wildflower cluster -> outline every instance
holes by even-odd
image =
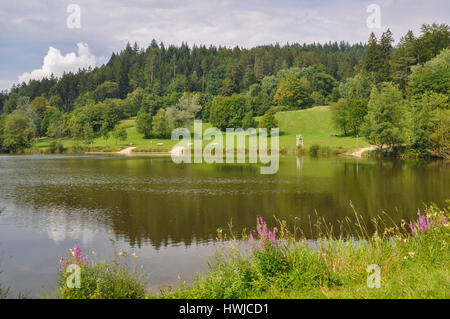
[[[434,226],[433,220],[431,216],[427,216],[421,215],[421,212],[419,208],[418,213],[418,217],[419,215],[418,221],[414,224],[411,220],[410,223],[410,228],[414,236],[416,237],[427,231],[432,230]]]
[[[82,267],[82,266],[86,266],[87,262],[87,257],[83,255],[77,243],[76,242],[73,249],[69,249],[69,254],[66,256],[61,256],[60,260],[61,266],[61,267],[58,272],[63,272],[69,265],[74,264],[75,264]]]
[[[134,253],[129,254],[123,251],[116,252],[114,245],[114,252],[115,258],[109,263],[102,261],[94,261],[95,258],[89,259],[82,253],[78,245],[79,244],[75,244],[74,248],[69,250],[69,253],[65,256],[61,256],[60,262],[61,266],[59,270],[59,288],[58,292],[62,298],[73,299],[121,299],[126,298],[137,299],[144,298],[146,294],[146,276],[137,269],[137,265],[132,266],[130,258],[132,256],[136,264],[138,256]],[[80,287],[71,287],[66,283],[72,273],[67,269],[71,264],[75,264],[80,267]],[[91,252],[94,257],[98,254]]]
[[[251,242],[250,252],[257,251],[261,251],[267,248],[274,247],[277,251],[279,248],[279,243],[276,237],[276,227],[271,231],[268,230],[267,224],[262,217],[257,217],[257,225],[256,229],[259,237],[256,241],[251,233],[249,237]]]
[[[257,217],[257,224],[256,231],[258,235],[255,239],[252,234],[249,236],[251,245],[250,250],[254,267],[259,275],[264,278],[272,277],[286,270],[287,264],[287,260],[284,249],[281,246],[279,241],[276,237],[277,235],[276,228],[270,231],[267,226],[267,224],[262,217]]]

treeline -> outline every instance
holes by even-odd
[[[82,140],[89,144],[95,136],[102,135],[107,139],[109,133],[121,119],[137,116],[137,129],[147,137],[167,137],[172,128],[187,124],[196,116],[221,128],[239,126],[247,127],[256,125],[252,116],[264,115],[273,105],[275,96],[280,105],[287,103],[295,107],[306,107],[315,103],[322,104],[340,80],[354,75],[364,55],[365,45],[361,44],[336,43],[303,45],[296,44],[283,46],[275,45],[263,46],[250,49],[196,46],[191,48],[186,45],[166,47],[153,41],[146,50],[128,44],[122,52],[113,55],[107,64],[93,70],[80,70],[76,73],[66,73],[59,79],[53,77],[35,80],[12,87],[11,92],[1,92],[2,118],[0,122],[0,141],[4,152],[16,152],[22,148],[30,146],[34,137],[48,136],[52,138],[71,137],[76,141]],[[276,126],[272,110],[261,124]],[[292,98],[286,98],[287,90],[298,88],[302,91]],[[280,81],[284,85],[276,92]]]
[[[275,111],[306,108],[316,105],[331,104],[336,125],[346,135],[365,135],[369,141],[378,145],[405,145],[419,153],[429,151],[440,155],[448,153],[448,107],[449,85],[448,54],[449,40],[449,27],[445,25],[423,25],[421,35],[416,38],[410,31],[394,49],[392,34],[388,29],[379,40],[372,34],[367,45],[360,44],[336,43],[303,45],[263,46],[250,49],[196,46],[191,48],[186,45],[166,47],[153,41],[146,50],[128,44],[122,52],[113,55],[107,64],[92,70],[80,70],[76,73],[66,73],[59,80],[53,77],[29,81],[0,94],[2,113],[0,121],[0,147],[4,152],[16,152],[31,145],[35,138],[46,136],[52,138],[72,137],[75,143],[82,140],[88,147],[95,137],[102,136],[107,140],[112,132],[116,139],[124,139],[127,132],[116,127],[120,120],[136,116],[137,130],[147,138],[167,138],[173,128],[190,125],[194,118],[202,119],[221,129],[229,127],[276,127]],[[259,124],[255,122],[254,116],[263,116]]]
[[[27,96],[32,100],[38,96],[44,96],[49,99],[53,96],[60,98],[64,111],[68,112],[78,105],[74,102],[78,97],[90,92],[94,92],[99,86],[108,81],[116,83],[118,87],[116,91],[112,92],[110,97],[123,99],[137,88],[143,88],[152,93],[162,96],[176,92],[203,92],[215,95],[222,93],[240,93],[248,89],[252,84],[260,83],[265,76],[275,74],[280,70],[292,67],[306,67],[320,64],[327,73],[339,80],[355,75],[355,68],[364,56],[365,45],[361,44],[336,43],[303,45],[297,44],[281,46],[277,45],[262,46],[250,49],[196,46],[190,48],[186,43],[178,47],[172,45],[167,48],[153,40],[147,49],[140,49],[136,44],[132,47],[129,43],[124,50],[118,54],[113,53],[107,65],[91,70],[81,70],[76,73],[66,73],[58,80],[53,77],[35,80],[11,88],[13,99],[4,107],[7,114],[15,109],[14,96]]]
[[[392,33],[388,29],[378,40],[373,33],[369,40],[361,71],[353,77],[342,80],[338,87],[336,94],[339,98],[337,102],[332,104],[333,116],[336,126],[346,135],[362,135],[371,143],[379,146],[380,150],[387,147],[408,155],[421,156],[426,155],[450,157],[450,100],[450,30],[448,24],[423,25],[419,38],[410,31],[403,37],[395,48],[392,46],[393,40]]]

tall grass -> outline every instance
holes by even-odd
[[[230,223],[227,231],[218,228],[217,235],[218,246],[213,261],[209,262],[208,274],[197,274],[193,284],[179,283],[178,287],[168,287],[153,295],[147,294],[145,276],[128,262],[130,255],[124,252],[116,252],[112,264],[93,261],[83,255],[77,246],[61,259],[60,277],[58,295],[63,298],[208,298],[213,299],[236,298],[441,298],[446,299],[450,297],[450,271],[449,267],[450,253],[449,246],[450,240],[449,221],[450,200],[449,207],[441,209],[434,205],[427,206],[423,212],[419,210],[417,219],[396,224],[385,214],[371,220],[373,231],[369,232],[369,225],[354,209],[354,216],[333,224],[316,215],[314,219],[309,218],[310,226],[307,230],[298,227],[296,218],[291,226],[284,220],[275,219],[277,226],[271,229],[261,217],[257,218],[255,229],[251,232],[243,231],[238,237]],[[82,283],[79,289],[67,288],[68,275],[67,268],[71,263],[81,266]],[[368,286],[368,265],[378,265],[381,281],[377,289]]]
[[[9,288],[2,285],[2,283],[0,283],[0,299],[6,299],[9,293]]]
[[[66,256],[61,256],[59,273],[58,290],[55,296],[65,299],[141,299],[146,297],[146,277],[137,266],[137,256],[123,251],[117,251],[114,240],[110,238],[114,248],[114,258],[111,263],[95,260],[96,254],[95,252],[91,258],[83,254],[77,244],[69,252]],[[72,275],[73,273],[70,265],[77,265],[80,270],[80,287],[75,286],[76,280]],[[72,281],[73,285],[69,285],[68,282]]]
[[[367,224],[361,216],[355,212],[354,217],[339,222],[339,236],[331,224],[318,216],[307,231],[298,228],[295,224],[288,227],[286,221],[277,220],[277,227],[269,231],[264,221],[258,219],[256,229],[252,234],[241,234],[245,244],[233,233],[231,225],[228,232],[218,230],[218,240],[223,243],[215,255],[215,263],[210,264],[210,271],[205,275],[197,275],[195,282],[191,285],[181,284],[176,288],[165,289],[157,298],[344,298],[446,298],[450,297],[449,242],[449,208],[441,209],[434,205],[429,205],[417,221],[403,221],[397,226],[386,214],[371,220],[375,232],[369,233]],[[367,266],[377,264],[381,270],[381,288],[370,288],[367,284],[368,273]],[[432,222],[432,226],[419,233],[413,229],[420,226],[422,217]],[[315,237],[315,241],[307,240],[311,235]],[[269,239],[268,232],[272,234]]]

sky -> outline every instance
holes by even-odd
[[[434,22],[450,24],[450,0],[371,0],[367,1],[351,0],[182,0],[0,0],[0,90],[10,88],[12,84],[54,74],[59,77],[64,71],[75,71],[79,68],[98,66],[107,62],[112,53],[122,50],[128,42],[137,42],[141,48],[148,46],[153,38],[166,45],[186,42],[190,45],[219,45],[231,47],[237,46],[249,48],[265,44],[307,43],[335,41],[366,42],[371,32],[379,35],[389,27],[397,40],[409,30],[419,35],[421,24]]]

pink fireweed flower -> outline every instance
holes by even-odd
[[[78,263],[82,263],[85,264],[86,262],[86,257],[84,256],[83,255],[80,249],[78,244],[76,243],[75,243],[73,251],[74,262],[78,264]]]
[[[410,220],[410,228],[415,238],[416,237],[426,231],[431,230],[435,226],[431,217],[426,217],[422,215],[421,214],[420,208],[418,211],[418,215],[419,217],[416,223],[411,222]]]
[[[267,224],[262,217],[258,216],[257,219],[257,223],[256,230],[258,235],[258,239],[255,239],[251,233],[249,237],[251,243],[250,252],[256,251],[260,251],[272,246],[276,249],[278,249],[279,244],[276,238],[276,230],[274,227],[272,231],[268,230]]]

